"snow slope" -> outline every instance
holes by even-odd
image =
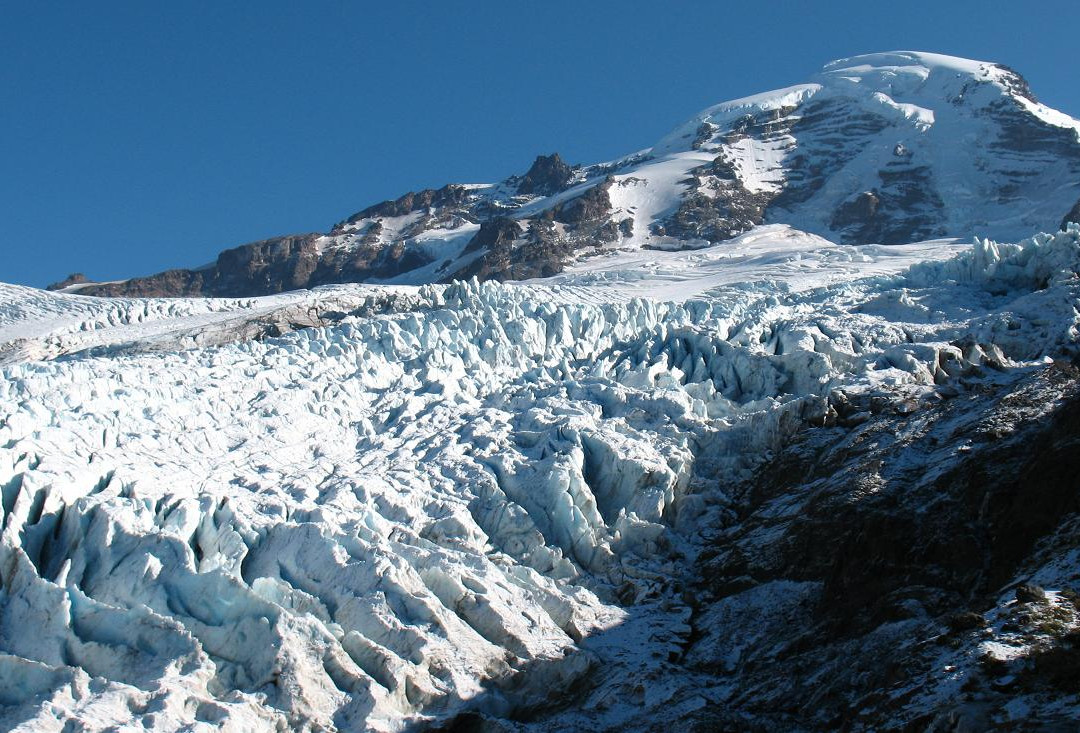
[[[597,259],[550,282],[335,288],[241,301],[102,301],[4,286],[0,320],[8,361],[0,384],[0,482],[4,520],[0,543],[0,719],[8,730],[60,730],[73,720],[92,730],[143,727],[159,730],[396,729],[448,719],[471,707],[496,716],[545,702],[589,681],[589,720],[618,728],[675,693],[662,662],[690,631],[677,583],[697,553],[699,532],[730,510],[729,487],[749,477],[792,430],[825,418],[835,387],[914,405],[972,364],[1016,369],[1075,349],[1080,291],[1080,227],[1015,244],[931,242],[899,248],[842,248],[780,226],[708,249]],[[323,325],[288,332],[298,306]],[[248,324],[280,322],[287,326],[271,333]]]

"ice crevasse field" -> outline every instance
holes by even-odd
[[[595,258],[544,281],[410,286],[335,286],[262,298],[223,300],[104,300],[0,285],[0,482],[3,510],[0,565],[0,728],[59,731],[72,719],[91,729],[238,730],[282,729],[409,730],[472,708],[496,712],[542,703],[587,679],[591,693],[579,713],[612,725],[665,698],[662,662],[688,629],[680,584],[708,530],[735,521],[732,493],[792,432],[829,420],[830,393],[869,393],[910,410],[937,395],[934,388],[966,370],[1023,370],[1075,351],[1080,293],[1080,226],[1015,243],[937,241],[890,247],[846,247],[779,225],[758,228],[728,243],[690,252],[638,251]],[[326,325],[290,330],[299,313]]]

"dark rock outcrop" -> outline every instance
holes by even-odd
[[[467,248],[485,251],[482,255],[461,270],[453,274],[452,279],[466,279],[474,277],[495,280],[519,280],[551,276],[559,273],[565,260],[571,255],[577,245],[572,241],[558,236],[551,218],[540,218],[533,221],[526,232],[514,219],[499,219],[486,222]]]
[[[879,182],[874,190],[855,192],[832,213],[825,223],[845,244],[882,243],[888,244],[909,242],[941,235],[944,203],[935,191],[933,171],[925,164],[920,165],[910,150],[899,144],[894,146],[878,173]],[[864,150],[856,141],[871,141],[890,125],[887,118],[835,98],[811,102],[800,109],[800,116],[789,125],[789,134],[798,141],[783,189],[769,204],[766,221],[782,222],[802,207],[809,205],[823,191],[825,186]]]
[[[974,694],[992,713],[1023,692],[1057,689],[1053,669],[1075,669],[1080,656],[1056,634],[1056,617],[1079,618],[1047,603],[1046,594],[1028,584],[1017,584],[1015,597],[1032,609],[1004,627],[989,628],[983,614],[994,608],[1010,580],[1078,546],[1073,527],[1080,513],[1080,369],[1059,363],[1016,383],[969,382],[961,395],[907,414],[872,413],[874,406],[847,403],[842,412],[863,411],[870,417],[853,428],[824,427],[802,432],[753,481],[728,529],[718,534],[715,549],[701,564],[701,587],[694,591],[697,638],[686,655],[698,671],[717,675],[717,684],[733,686],[727,710],[706,710],[692,717],[705,730],[739,717],[749,729],[773,730],[796,724],[799,729],[929,729],[937,715],[947,717]],[[905,718],[905,704],[942,680],[935,665],[940,651],[1006,632],[1035,644],[1032,656],[964,670],[966,698],[948,701],[928,718]],[[771,598],[779,610],[753,611],[760,598]],[[753,647],[724,640],[757,633]],[[1032,710],[1033,719],[1055,722],[1050,703],[1045,713]],[[1019,680],[1012,688],[998,685],[994,679],[1008,675]],[[786,595],[761,595],[772,588],[784,588]],[[728,628],[712,627],[721,618],[728,618]],[[749,624],[744,632],[734,622]]]
[[[50,284],[46,287],[46,290],[55,291],[63,289],[74,285],[88,282],[88,278],[82,273],[72,273],[61,281]]]
[[[1031,583],[1023,583],[1016,588],[1015,596],[1017,601],[1021,603],[1045,603],[1047,599],[1045,590],[1039,586]]]
[[[881,201],[877,193],[873,191],[866,191],[841,205],[834,214],[831,225],[835,229],[844,229],[861,228],[876,218]]]
[[[484,251],[483,255],[475,260],[463,270],[456,273],[455,277],[466,279],[473,277],[498,280],[515,279],[526,279],[537,276],[535,259],[523,245],[522,235],[524,231],[518,222],[509,218],[502,217],[486,221],[466,247],[464,251]]]
[[[505,217],[496,217],[484,223],[466,247],[464,252],[483,251],[482,255],[461,270],[447,276],[464,279],[472,277],[500,280],[546,277],[560,273],[564,263],[576,255],[618,240],[632,231],[633,220],[611,221],[612,207],[609,192],[613,180],[607,179],[586,189],[579,195],[559,203],[541,212],[523,229],[516,220]]]
[[[551,195],[565,189],[573,179],[573,169],[563,161],[557,152],[547,156],[541,155],[537,157],[525,175],[518,180],[516,187],[519,193],[529,195]]]
[[[610,178],[603,183],[590,188],[581,195],[557,205],[547,211],[552,219],[561,223],[577,226],[600,223],[607,220],[612,208],[610,197],[608,192],[612,183]]]
[[[394,200],[388,200],[364,209],[334,227],[333,232],[339,232],[346,226],[370,218],[403,216],[413,212],[438,207],[454,207],[464,205],[468,199],[468,189],[463,186],[455,184],[449,184],[439,189],[425,189],[418,192],[410,192]]]
[[[882,184],[877,190],[864,192],[844,203],[836,210],[830,223],[831,228],[839,234],[841,243],[850,244],[868,243],[897,244],[922,240],[944,235],[945,231],[942,226],[944,204],[935,191],[931,175],[927,168],[898,163],[878,172]]]
[[[762,223],[769,196],[748,192],[738,181],[723,181],[715,185],[711,196],[704,193],[693,193],[684,198],[675,213],[656,230],[658,234],[685,239],[701,239],[710,242],[720,242],[734,237]]]
[[[198,270],[171,270],[151,276],[117,283],[94,284],[81,289],[80,294],[100,296],[151,297],[228,297],[262,295],[332,283],[391,278],[400,273],[428,264],[429,260],[399,242],[384,246],[361,243],[352,248],[325,253],[318,245],[323,235],[313,233],[265,240],[223,251],[212,266]]]
[[[1069,223],[1080,223],[1080,200],[1078,200],[1071,210],[1066,214],[1061,223],[1060,228],[1064,231]]]
[[[485,248],[493,250],[505,250],[511,247],[513,242],[522,234],[522,228],[516,220],[506,217],[497,217],[484,222],[465,248],[465,252],[470,252]]]
[[[999,63],[994,66],[1005,73],[1002,80],[1011,93],[1035,103],[1039,101],[1033,92],[1027,80],[1018,72],[1006,64]]]
[[[79,294],[102,297],[200,297],[214,294],[206,286],[206,272],[198,270],[172,269],[146,277],[134,278],[122,282],[93,284],[79,289]]]

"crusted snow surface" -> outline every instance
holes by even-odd
[[[676,582],[694,558],[696,533],[724,509],[727,486],[750,475],[790,431],[824,416],[829,390],[841,386],[909,399],[974,362],[1006,367],[1052,357],[1076,342],[1080,228],[1015,244],[978,241],[958,256],[952,242],[927,243],[896,257],[871,249],[829,254],[829,245],[774,229],[772,257],[762,240],[744,240],[739,283],[719,277],[715,259],[670,253],[652,277],[634,262],[612,261],[609,278],[595,268],[536,284],[459,283],[415,288],[342,287],[246,301],[97,301],[5,287],[0,308],[0,332],[22,344],[0,380],[0,681],[0,721],[6,729],[59,730],[74,720],[87,728],[408,730],[475,709],[496,717],[590,689],[569,713],[540,725],[621,727],[664,705],[686,681],[667,678],[664,661],[689,630]],[[329,300],[331,325],[254,338],[242,319]],[[812,259],[814,277],[782,264],[800,252]],[[209,345],[189,339],[193,318],[215,337]],[[633,298],[625,272],[643,274]]]

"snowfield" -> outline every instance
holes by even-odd
[[[693,566],[703,529],[732,520],[732,487],[747,479],[792,432],[828,419],[830,392],[865,393],[913,410],[966,369],[1020,370],[1076,350],[1080,289],[1080,226],[1013,244],[940,241],[893,247],[842,247],[783,226],[760,227],[732,242],[690,252],[636,251],[593,258],[556,278],[529,283],[333,287],[244,300],[99,300],[10,286],[0,288],[0,462],[3,516],[0,555],[0,728],[61,731],[73,720],[92,730],[409,730],[474,710],[497,716],[552,704],[577,691],[577,705],[538,727],[633,728],[642,710],[702,706],[711,700],[707,682],[664,675],[664,662],[690,631],[679,579]]]

